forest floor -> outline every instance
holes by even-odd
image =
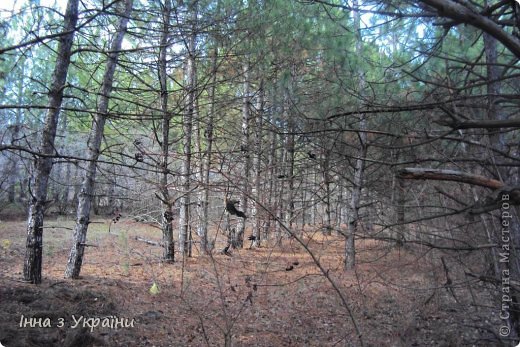
[[[426,250],[422,252],[393,248],[384,243],[360,240],[357,244],[358,265],[355,271],[342,271],[343,238],[337,236],[325,236],[318,232],[305,231],[303,239],[344,296],[348,309],[343,304],[332,285],[319,270],[314,261],[294,238],[256,249],[233,250],[231,256],[218,253],[225,245],[218,242],[213,257],[196,255],[170,263],[161,262],[162,248],[135,240],[136,235],[151,240],[160,241],[160,231],[145,224],[128,221],[113,224],[108,232],[109,220],[98,220],[91,224],[80,280],[68,280],[63,278],[71,240],[71,220],[47,220],[44,237],[43,283],[36,286],[21,282],[25,245],[25,222],[0,222],[0,341],[5,347],[24,346],[224,346],[225,337],[234,346],[361,346],[355,326],[359,329],[364,346],[498,346],[496,335],[500,322],[498,317],[499,307],[491,303],[486,290],[474,283],[472,293],[455,283],[452,292],[445,287],[446,275],[438,255]],[[29,322],[51,325],[45,328],[31,327]],[[113,328],[116,321],[125,323],[125,327]],[[487,303],[473,306],[474,302]]]

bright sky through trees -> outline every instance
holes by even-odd
[[[27,1],[21,0],[5,0],[0,2],[0,16],[5,17],[9,16],[11,11],[18,11],[23,6],[27,4]],[[66,5],[66,0],[41,0],[36,2],[38,2],[40,6],[47,6],[53,8],[58,8],[62,11]]]

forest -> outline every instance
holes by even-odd
[[[0,5],[0,214],[0,346],[516,346],[520,341],[520,6],[519,0],[10,0]]]

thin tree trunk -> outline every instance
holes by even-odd
[[[365,161],[367,153],[367,134],[364,130],[368,127],[365,115],[360,115],[359,133],[358,133],[360,148],[354,171],[353,186],[349,210],[349,219],[347,225],[347,233],[345,247],[345,269],[349,270],[354,268],[355,264],[355,236],[359,228],[359,213],[363,181]],[[358,56],[362,56],[362,42],[360,22],[360,15],[358,11],[354,11],[354,26],[357,33],[356,52]],[[363,89],[365,84],[364,71],[359,71],[360,75],[359,77],[360,93],[363,93]],[[358,8],[358,1],[354,0],[353,3],[354,8]]]
[[[361,146],[360,155],[356,162],[354,173],[354,178],[353,182],[354,184],[351,197],[348,222],[347,227],[347,234],[345,250],[345,267],[347,270],[355,268],[355,236],[359,229],[360,216],[359,215],[362,187],[364,167],[364,159],[366,156],[366,133],[362,132],[360,135],[360,144]],[[366,127],[362,119],[361,128]]]
[[[292,229],[294,220],[294,208],[295,210],[294,199],[295,196],[294,191],[294,183],[295,179],[294,176],[295,154],[295,129],[294,120],[289,112],[290,108],[289,97],[289,92],[287,89],[286,91],[284,103],[284,110],[285,116],[287,123],[287,129],[288,131],[286,141],[287,152],[286,155],[287,176],[288,181],[287,204],[286,225],[288,225],[290,229]]]
[[[243,151],[245,159],[244,164],[244,173],[242,177],[242,192],[240,200],[240,206],[243,212],[248,216],[248,197],[250,193],[250,181],[251,159],[250,130],[250,105],[251,101],[250,92],[250,67],[247,63],[243,65],[244,79],[244,83],[242,111],[242,137],[241,150]],[[243,242],[246,224],[246,218],[240,218],[237,227],[236,243],[237,247],[243,247]]]
[[[57,207],[59,210],[60,203],[60,199],[63,186],[62,187],[62,182],[64,182],[64,178],[62,177],[63,165],[64,164],[60,163],[56,165],[51,174],[51,178],[53,182],[50,191],[52,191],[52,197],[51,201],[53,206]]]
[[[121,15],[119,25],[111,46],[100,92],[100,98],[96,113],[93,120],[87,147],[87,154],[88,162],[79,197],[76,224],[74,231],[73,242],[69,256],[65,273],[65,278],[78,278],[80,273],[82,264],[91,209],[93,199],[97,165],[104,131],[104,127],[108,110],[108,105],[113,85],[113,79],[122,42],[127,29],[127,25],[132,8],[132,0],[126,0],[124,4],[124,11]]]
[[[65,165],[65,186],[63,190],[61,199],[62,203],[62,207],[61,205],[60,210],[63,214],[66,214],[68,205],[69,205],[69,200],[71,176],[71,164],[67,162]]]
[[[326,152],[325,156],[324,167],[324,181],[326,190],[325,201],[326,223],[325,228],[323,232],[327,235],[331,235],[332,228],[331,205],[330,199],[331,197],[331,190],[330,186],[332,182],[330,175],[330,154]]]
[[[316,220],[317,208],[318,202],[316,197],[316,193],[312,193],[310,203],[311,201],[311,209],[310,224],[313,226],[317,225],[316,224]],[[314,173],[313,179],[313,184],[315,184],[320,181],[318,181],[318,173],[316,170]],[[311,187],[316,191],[319,189],[315,186]]]
[[[276,159],[275,167],[279,174],[276,177],[276,182],[274,195],[275,197],[276,215],[280,221],[285,221],[285,212],[284,214],[285,206],[284,200],[285,194],[285,181],[287,174],[284,167],[286,160],[286,146],[284,146],[284,138],[282,134],[278,136],[280,143],[275,143],[276,148],[280,147],[275,154],[279,154]],[[280,223],[275,223],[275,231],[277,239],[282,243],[282,232],[283,230]]]
[[[396,204],[397,210],[397,221],[398,225],[396,230],[393,236],[397,245],[398,246],[402,246],[405,241],[405,236],[402,231],[404,227],[405,219],[405,211],[406,195],[405,184],[404,179],[396,178],[397,182],[397,206]]]
[[[32,197],[30,203],[27,230],[26,250],[24,262],[24,280],[36,284],[41,283],[44,208],[46,203],[48,182],[53,163],[51,157],[38,157],[35,162],[34,180],[31,186]],[[68,0],[64,21],[64,35],[60,36],[57,57],[49,93],[49,102],[43,130],[40,148],[41,153],[45,155],[53,154],[58,120],[67,76],[76,24],[78,19],[78,0]]]
[[[57,191],[57,196],[55,200],[58,209],[58,213],[63,215],[66,211],[67,205],[68,194],[70,187],[70,174],[71,176],[70,163],[65,161],[60,167],[61,172],[57,181],[59,185],[59,189]],[[61,127],[61,134],[64,138],[67,134],[68,128],[68,119],[65,113],[62,118]],[[67,150],[64,150],[64,154],[67,154]]]
[[[19,177],[18,156],[14,153],[9,153],[8,156],[11,165],[8,171],[9,178],[8,179],[8,200],[10,204],[15,203],[16,199],[16,186],[21,177]],[[21,127],[22,119],[22,110],[17,108],[16,113],[16,117],[15,124],[10,127],[11,131],[11,142],[14,146],[18,140]],[[20,62],[21,68],[21,77],[18,83],[18,104],[23,106],[24,102],[23,98],[24,88],[25,62],[25,58],[22,58]]]
[[[80,171],[80,167],[77,163],[75,166],[74,175],[74,192],[72,202],[72,206],[76,206],[76,210],[70,210],[74,212],[78,209],[77,208],[81,186],[81,182],[80,178],[81,174]]]
[[[162,134],[161,153],[162,159],[160,164],[161,176],[160,189],[162,206],[163,210],[161,228],[162,226],[163,246],[163,260],[170,262],[174,262],[174,252],[173,227],[172,223],[173,219],[173,204],[169,192],[168,180],[169,170],[168,166],[169,148],[169,136],[171,115],[168,109],[168,98],[167,67],[167,52],[169,36],[171,9],[172,11],[171,0],[165,0],[163,14],[163,28],[160,41],[159,64],[159,69],[160,95],[162,119]]]
[[[110,165],[107,171],[110,171],[111,177],[109,177],[109,182],[107,182],[108,186],[108,190],[106,198],[106,207],[104,213],[107,216],[111,216],[115,214],[117,209],[115,195],[116,197],[117,175],[115,169],[115,165]]]
[[[8,202],[12,204],[15,203],[16,197],[16,189],[15,189],[19,179],[19,173],[18,164],[19,160],[16,153],[8,153],[7,157],[9,164],[9,169],[7,170],[8,178],[8,184],[7,188],[8,198]],[[20,122],[19,112],[18,110],[16,124],[10,127],[11,133],[11,143],[15,144],[19,136],[20,128]]]
[[[205,191],[203,182],[204,180],[204,159],[202,143],[202,122],[199,111],[198,98],[196,98],[195,101],[194,115],[196,116],[194,119],[194,130],[193,132],[195,136],[194,142],[195,150],[195,162],[193,166],[196,168],[196,184],[198,188],[196,196],[197,201],[195,208],[197,217],[196,220],[196,231],[197,235],[201,241],[201,245],[207,243],[207,238],[202,242],[204,231],[202,227],[203,223],[202,218],[205,202],[204,198],[205,196]],[[190,243],[192,240],[192,236],[190,233]],[[201,254],[206,252],[201,249]],[[190,257],[191,255],[191,246],[190,248]]]
[[[218,41],[216,41],[212,57],[212,80],[209,92],[210,105],[210,109],[207,121],[207,127],[205,132],[206,142],[206,148],[203,166],[203,202],[201,220],[199,226],[198,234],[201,240],[201,252],[204,254],[209,254],[211,250],[208,243],[209,208],[210,176],[211,165],[213,145],[213,130],[215,114],[215,103],[217,74],[218,52]]]
[[[196,98],[196,87],[197,83],[196,78],[195,52],[196,38],[196,33],[194,29],[194,23],[197,17],[196,10],[192,8],[192,29],[189,35],[188,48],[188,56],[185,74],[186,81],[187,101],[183,121],[184,143],[184,156],[181,169],[182,190],[182,196],[180,200],[179,239],[179,250],[183,256],[190,253],[191,246],[189,234],[190,230],[191,176],[192,142],[193,120],[195,116]]]
[[[278,181],[275,176],[276,172],[275,168],[276,164],[276,145],[277,138],[276,129],[273,128],[274,125],[272,112],[270,118],[270,124],[272,125],[270,137],[270,144],[268,160],[268,180],[267,184],[268,198],[267,205],[270,209],[274,209],[275,194],[277,190],[277,183]],[[264,238],[267,239],[270,231],[272,218],[270,214],[268,214],[267,220],[264,226]],[[276,209],[272,214],[277,215]]]
[[[336,214],[335,217],[335,225],[339,227],[340,227],[342,223],[343,209],[344,204],[343,203],[343,199],[344,191],[343,193],[344,186],[340,184],[338,186],[338,191],[336,200],[335,205]]]
[[[397,179],[397,211],[397,223],[401,225],[404,224],[405,220],[405,190],[404,179],[398,178]]]
[[[254,204],[253,223],[253,235],[254,239],[252,245],[254,247],[259,247],[261,238],[261,221],[262,219],[259,212],[261,211],[261,204],[264,195],[261,191],[262,171],[262,158],[263,124],[264,94],[263,79],[260,83],[260,87],[257,108],[255,134],[255,151],[256,151],[254,167],[255,175],[255,191],[256,203]]]

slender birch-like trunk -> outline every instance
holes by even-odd
[[[251,154],[250,135],[250,122],[251,118],[250,113],[250,105],[251,101],[250,92],[250,66],[246,63],[243,67],[244,78],[243,87],[242,120],[242,136],[241,149],[244,154],[244,169],[242,179],[242,192],[240,200],[240,209],[248,216],[248,209],[250,189]],[[235,243],[239,248],[243,247],[243,243],[246,224],[246,218],[240,218],[237,227],[237,231]]]
[[[254,165],[255,179],[254,177],[256,203],[253,206],[254,211],[252,211],[253,219],[253,233],[254,239],[252,245],[254,247],[259,247],[261,239],[261,221],[262,219],[259,212],[261,211],[261,204],[264,195],[261,191],[262,173],[262,153],[263,145],[262,141],[263,135],[263,125],[264,93],[263,81],[261,81],[257,105],[256,123],[255,132],[255,160]]]
[[[359,229],[359,213],[364,174],[365,160],[367,153],[367,135],[365,131],[367,128],[367,123],[365,115],[360,115],[359,132],[358,134],[360,147],[354,170],[353,185],[349,209],[349,213],[347,227],[347,233],[345,247],[345,270],[353,269],[355,265],[355,236]],[[360,22],[360,15],[358,11],[354,11],[354,26],[357,33],[356,54],[361,57],[363,51]],[[360,91],[362,94],[365,83],[364,72],[359,70],[359,79]],[[357,0],[354,0],[353,4],[354,8],[358,7]]]
[[[85,248],[87,232],[90,221],[90,215],[91,207],[94,196],[94,190],[98,158],[99,158],[105,123],[107,118],[108,106],[113,85],[113,78],[124,35],[125,35],[130,14],[132,10],[133,0],[126,0],[124,3],[124,9],[120,17],[120,21],[114,38],[111,45],[100,91],[100,95],[96,113],[94,117],[87,145],[87,157],[88,161],[80,192],[78,199],[78,206],[76,223],[73,238],[73,244],[69,256],[65,273],[66,278],[78,279],[80,272]]]
[[[55,150],[54,144],[62,100],[70,62],[72,47],[76,25],[78,18],[78,0],[69,0],[65,11],[63,34],[59,40],[57,57],[49,93],[48,110],[46,114],[39,152],[46,156],[38,157],[35,161],[34,177],[31,187],[31,194],[27,230],[26,250],[23,269],[24,280],[36,284],[41,283],[43,230],[44,209],[47,197],[48,180],[53,166],[52,158],[47,156],[54,154]]]
[[[198,232],[201,242],[201,252],[204,254],[208,254],[211,252],[211,248],[208,243],[209,208],[210,176],[211,165],[213,145],[213,130],[215,114],[215,100],[217,76],[218,50],[218,42],[217,40],[212,55],[212,65],[211,74],[212,82],[209,90],[210,108],[207,120],[207,126],[205,131],[206,145],[205,154],[203,160],[203,182],[202,211],[198,228]]]
[[[193,21],[189,35],[188,42],[188,54],[185,73],[187,97],[185,110],[183,118],[183,125],[184,141],[183,145],[184,155],[181,168],[182,194],[180,201],[179,238],[179,251],[183,256],[191,253],[190,220],[191,188],[192,142],[193,120],[195,116],[196,100],[196,87],[197,83],[196,76],[195,48],[196,42],[195,21],[197,17],[197,13],[195,9],[191,8]]]
[[[163,260],[170,262],[174,262],[174,252],[173,227],[172,223],[173,219],[173,205],[171,197],[169,193],[168,177],[169,173],[169,137],[171,114],[168,110],[168,98],[169,94],[167,80],[167,49],[169,45],[168,41],[170,34],[170,20],[172,8],[171,0],[165,0],[163,10],[163,27],[160,40],[159,61],[160,102],[162,117],[161,162],[160,165],[161,177],[160,186],[161,200],[163,212],[161,225],[163,241]]]
[[[276,206],[275,206],[277,187],[276,171],[275,168],[277,160],[276,159],[276,152],[277,144],[276,146],[277,137],[276,130],[274,126],[274,118],[271,112],[269,122],[271,125],[271,129],[269,145],[268,165],[267,199],[267,206],[272,210],[274,209],[273,213],[277,214]],[[272,223],[272,217],[268,215],[268,218],[264,226],[264,238],[267,239],[268,238]],[[279,225],[279,223],[275,223],[275,225]]]
[[[287,211],[285,217],[285,222],[292,230],[294,219],[294,211],[295,207],[294,202],[294,183],[295,179],[294,175],[295,157],[295,126],[294,121],[290,113],[289,91],[286,90],[284,101],[284,117],[287,123],[286,148],[286,161],[284,166],[287,167],[286,173],[288,185],[287,194]]]
[[[324,178],[323,176],[326,191],[325,198],[325,206],[326,224],[323,232],[327,235],[331,235],[332,230],[331,199],[331,189],[332,179],[330,173],[331,168],[330,165],[330,154],[325,152],[324,167]]]

